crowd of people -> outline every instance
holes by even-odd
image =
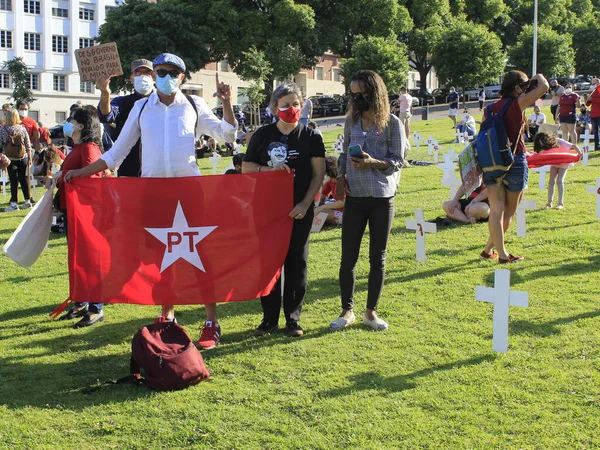
[[[386,85],[377,73],[363,69],[350,78],[350,98],[343,136],[343,150],[339,158],[327,157],[322,136],[312,118],[312,105],[293,82],[282,82],[271,95],[269,110],[276,120],[251,132],[243,131],[247,147],[245,153],[234,151],[233,166],[226,174],[258,173],[279,170],[294,171],[294,202],[288,216],[294,220],[283,272],[270,294],[261,298],[263,316],[254,333],[262,335],[277,331],[282,308],[287,336],[302,336],[300,318],[308,281],[309,238],[314,216],[324,212],[328,223],[341,227],[341,258],[339,272],[341,313],[329,323],[332,329],[343,329],[356,321],[354,310],[357,259],[365,231],[369,227],[369,272],[364,323],[375,330],[385,330],[390,325],[376,314],[384,283],[387,246],[393,220],[398,171],[404,166],[409,143],[412,98],[403,87],[391,110]],[[216,79],[216,94],[222,104],[223,118],[216,117],[202,98],[183,94],[180,88],[186,73],[186,63],[177,55],[162,53],[152,61],[141,59],[131,62],[130,80],[135,89],[132,94],[110,98],[110,76],[95,80],[101,94],[98,106],[73,105],[63,129],[69,151],[52,144],[46,130],[27,116],[28,104],[3,106],[5,124],[0,129],[0,144],[7,154],[12,197],[7,211],[18,209],[18,185],[24,196],[23,208],[32,207],[28,171],[47,181],[56,178],[58,190],[54,207],[66,217],[65,184],[75,177],[106,177],[116,170],[118,177],[184,177],[201,175],[196,162],[198,141],[204,142],[211,152],[216,152],[218,141],[232,144],[240,140],[241,118],[234,115],[230,86]],[[505,247],[504,238],[527,186],[528,170],[525,154],[525,138],[533,141],[536,152],[559,146],[581,152],[576,145],[577,108],[584,110],[579,96],[538,74],[530,79],[520,70],[506,73],[501,88],[501,98],[491,106],[495,114],[508,103],[504,122],[516,161],[501,179],[484,175],[482,185],[463,199],[466,193],[463,187],[442,206],[448,217],[463,223],[489,221],[489,237],[479,257],[498,260],[500,264],[520,262],[524,257],[511,254]],[[74,327],[91,326],[104,320],[103,303],[75,303],[60,319],[80,319]],[[562,127],[564,140],[539,130],[547,119],[537,106],[526,121],[523,111],[551,89],[553,117]],[[222,339],[216,304],[207,304],[205,321],[197,344],[204,349],[214,348]],[[473,137],[477,124],[467,108],[457,120],[459,94],[451,89],[449,114],[454,127]],[[596,78],[591,95],[585,99],[590,128],[597,136],[600,117],[600,89]],[[552,206],[555,185],[558,189],[558,210],[564,206],[564,180],[568,167],[555,167],[551,173],[547,208]],[[175,305],[163,305],[156,322],[176,322]],[[480,108],[485,100],[485,91],[480,96]]]

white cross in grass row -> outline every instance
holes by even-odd
[[[592,194],[596,194],[596,218],[600,218],[600,178],[596,178],[596,185],[594,186],[586,186],[586,190],[587,192]]]
[[[444,163],[440,163],[437,167],[444,170],[444,172],[443,179],[450,178],[452,175],[449,174],[453,173],[457,166],[455,162],[452,161],[452,156],[448,153],[444,155]],[[449,152],[453,150],[449,149]]]
[[[452,199],[455,197],[458,187],[458,186],[462,185],[462,181],[461,179],[456,177],[455,172],[456,171],[450,171],[448,177],[442,179],[442,185],[450,188],[450,197],[448,198]]]
[[[586,129],[584,134],[580,135],[580,138],[583,139],[582,154],[583,152],[582,159],[582,163],[583,167],[588,165],[589,150],[590,142],[594,137],[594,135],[590,133],[588,129]]]
[[[428,143],[428,155],[432,155],[433,153],[433,148],[435,141],[432,137],[433,136],[428,136],[427,145]]]
[[[550,172],[551,166],[547,165],[541,167],[532,169],[530,169],[534,172],[538,172],[539,174],[539,189],[541,190],[545,190],[546,188],[546,173]]]
[[[536,202],[532,200],[527,200],[523,199],[520,203],[517,210],[516,214],[517,228],[517,236],[522,237],[526,236],[526,210],[536,210],[537,206]]]
[[[413,132],[413,140],[417,150],[420,150],[420,144],[423,140],[423,138],[420,134],[419,132],[415,132],[414,134]]]
[[[212,163],[213,168],[212,169],[213,176],[217,174],[217,166],[220,161],[221,161],[221,158],[215,151],[212,156],[207,159]]]
[[[9,179],[5,170],[0,170],[0,182],[2,185],[2,191],[3,197],[6,197],[6,185],[9,184]]]
[[[439,162],[439,158],[438,153],[441,148],[439,146],[437,140],[436,142],[433,149],[433,160],[436,165]]]
[[[509,306],[528,307],[529,294],[524,292],[510,291],[510,270],[495,270],[494,288],[479,286],[476,287],[476,301],[490,302],[494,304],[493,320],[493,351],[506,353],[508,349],[508,332]]]
[[[424,221],[423,210],[417,208],[415,211],[415,220],[406,220],[406,228],[412,230],[416,230],[416,260],[423,262],[426,260],[425,249],[425,233],[436,233],[437,229],[436,224]]]
[[[458,129],[457,127],[455,131],[456,141],[457,143],[462,144],[464,141],[464,133],[460,131],[459,127]]]

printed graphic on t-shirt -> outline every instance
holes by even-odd
[[[273,142],[268,145],[268,153],[269,157],[268,166],[272,167],[278,164],[286,163],[288,155],[288,147],[286,143],[278,142]]]

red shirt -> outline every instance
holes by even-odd
[[[524,113],[520,108],[516,98],[506,112],[504,119],[507,134],[512,146],[514,153],[518,154],[526,152],[523,130],[526,123]],[[504,104],[510,98],[502,98],[494,103],[491,110],[496,114],[498,113]]]
[[[102,154],[100,148],[94,143],[82,143],[80,144],[75,144],[71,151],[62,164],[62,176],[64,177],[70,170],[79,169],[88,165],[100,158]],[[66,195],[64,182],[62,177],[58,185],[60,204],[61,209],[66,210]],[[101,171],[91,176],[93,178],[99,178],[103,175]]]
[[[36,121],[30,117],[23,117],[25,118],[21,118],[21,124],[26,128],[33,145],[33,132],[35,131],[39,131],[39,127]]]
[[[336,180],[331,180],[329,181],[323,185],[322,194],[323,198],[325,199],[329,197],[329,196],[333,197],[333,199],[337,201],[340,200],[336,192]],[[343,208],[340,208],[339,211],[343,211]]]
[[[576,105],[579,98],[578,94],[572,93],[570,94],[561,96],[559,102],[559,117],[575,117],[576,111]]]
[[[590,117],[595,118],[600,117],[600,86],[598,86],[590,95],[586,103],[586,105],[591,107]]]
[[[51,140],[49,136],[49,132],[48,128],[42,127],[39,128],[40,136],[40,142],[45,142],[48,144],[52,143],[51,142]]]

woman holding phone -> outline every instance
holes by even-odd
[[[342,309],[341,315],[329,324],[332,329],[342,329],[355,322],[354,307],[355,269],[364,232],[368,223],[370,234],[370,245],[369,252],[370,268],[368,284],[367,308],[363,318],[364,323],[376,330],[385,330],[389,325],[375,314],[383,286],[387,244],[394,215],[394,199],[397,183],[395,173],[399,171],[403,163],[402,152],[406,139],[404,128],[398,118],[390,112],[387,88],[379,74],[369,70],[356,72],[351,78],[350,91],[351,100],[344,130],[343,152],[339,160],[339,173],[336,187],[338,197],[342,198],[346,191],[346,197],[342,230],[342,255],[339,275]]]

